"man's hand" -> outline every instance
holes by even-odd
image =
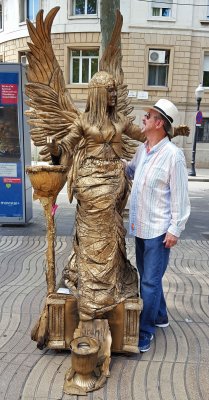
[[[178,237],[175,236],[168,232],[167,232],[164,240],[163,243],[165,243],[165,248],[170,248],[174,246],[174,244],[175,246],[178,240]]]
[[[48,136],[47,139],[47,146],[50,153],[51,154],[55,156],[59,156],[60,154],[60,150],[58,145],[55,139]]]

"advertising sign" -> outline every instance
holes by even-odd
[[[0,217],[17,217],[21,220],[23,217],[23,206],[22,173],[22,166],[19,135],[18,118],[18,97],[19,77],[18,73],[11,72],[2,72],[0,75]]]

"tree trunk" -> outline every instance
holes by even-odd
[[[113,29],[115,21],[115,15],[116,9],[120,9],[120,0],[101,0],[100,3],[100,13],[101,33],[101,53],[102,55],[110,39]]]

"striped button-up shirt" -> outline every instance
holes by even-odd
[[[168,137],[165,137],[148,152],[147,149],[147,143],[142,144],[138,149],[133,159],[126,165],[126,173],[132,179],[134,179],[130,198],[129,227],[130,234],[141,238],[148,239],[154,238],[163,234],[167,231],[179,238],[190,213],[190,203],[188,195],[188,177],[184,154],[177,146],[169,141]]]

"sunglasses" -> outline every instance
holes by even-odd
[[[150,113],[150,112],[146,112],[148,113],[144,114],[144,116],[148,121],[152,116]],[[153,118],[156,119],[162,119],[160,116],[154,115],[153,116]]]
[[[149,120],[151,116],[149,112],[148,111],[145,115],[144,113],[144,117],[148,120]]]

